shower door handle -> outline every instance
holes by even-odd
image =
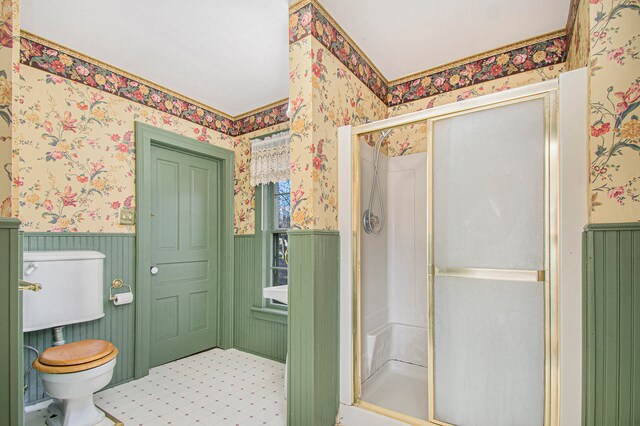
[[[41,290],[42,290],[42,285],[39,283],[33,283],[21,280],[19,282],[18,290],[21,291],[32,291],[37,292]]]

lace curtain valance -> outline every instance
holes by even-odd
[[[253,186],[286,180],[289,179],[290,161],[289,151],[290,143],[289,132],[282,132],[267,137],[251,139],[250,183]]]

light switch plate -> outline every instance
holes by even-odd
[[[135,223],[135,213],[134,209],[125,207],[124,207],[120,209],[119,218],[119,224],[122,225],[134,225]]]

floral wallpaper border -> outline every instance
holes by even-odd
[[[561,63],[565,61],[566,47],[566,36],[563,32],[562,35],[556,36],[551,35],[549,39],[543,39],[521,47],[516,48],[500,53],[487,54],[488,56],[450,67],[431,73],[427,72],[409,80],[395,84],[391,83],[387,103],[390,107],[477,84],[520,73]]]
[[[259,110],[249,115],[237,119],[228,117],[167,92],[119,73],[110,70],[101,64],[89,62],[74,55],[66,49],[45,42],[32,35],[23,35],[21,39],[20,58],[21,63],[88,86],[158,110],[231,136],[237,136],[289,121],[287,114],[288,103],[286,102]]]
[[[425,98],[496,79],[565,62],[567,47],[566,31],[563,30],[486,53],[484,57],[472,58],[467,62],[443,66],[434,71],[428,70],[404,79],[389,82],[374,66],[327,13],[313,0],[294,4],[289,15],[289,45],[293,44],[310,35],[314,37],[389,107]],[[313,69],[314,74],[321,70]]]
[[[321,10],[319,6],[311,2],[289,13],[289,45],[293,44],[311,34],[379,98],[386,104],[387,100],[388,84],[384,77],[345,34],[343,30],[337,26],[325,11]],[[320,69],[314,68],[313,72],[317,75],[320,73]]]
[[[233,136],[238,136],[264,129],[277,124],[289,123],[288,110],[288,98],[275,104],[269,105],[256,111],[238,117],[234,120],[233,131]]]

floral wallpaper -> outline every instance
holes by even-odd
[[[588,66],[589,62],[589,44],[588,40],[589,36],[589,1],[585,0],[573,0],[571,4],[570,15],[568,21],[570,26],[568,34],[568,40],[566,64],[567,70],[571,70],[583,67]]]
[[[15,176],[15,183],[19,189],[19,215],[26,231],[79,232],[132,232],[134,228],[119,226],[118,221],[119,208],[135,206],[135,151],[134,122],[139,121],[235,151],[235,234],[245,234],[254,232],[253,192],[249,184],[248,166],[250,153],[247,143],[247,136],[234,137],[213,131],[208,128],[123,98],[29,66],[23,66],[21,72],[21,89],[18,100],[19,139],[16,144],[19,162],[19,176]]]
[[[636,0],[590,0],[589,10],[590,22],[589,40],[590,70],[590,165],[591,223],[610,223],[640,221],[640,122],[638,117],[640,113],[640,37],[640,3]]]
[[[18,28],[18,0],[1,0],[0,5],[0,168],[0,217],[13,217],[12,206],[12,178],[14,165],[12,160],[13,126],[13,99],[16,70],[16,51],[13,47],[17,44],[14,28]]]
[[[575,2],[568,44],[562,35],[388,86],[384,78],[321,7],[310,1],[290,13],[290,99],[233,119],[185,100],[35,40],[24,37],[21,48],[22,74],[14,113],[19,126],[18,140],[13,142],[13,163],[11,159],[12,134],[2,113],[11,114],[11,75],[18,66],[6,68],[11,23],[10,0],[3,0],[0,15],[0,126],[0,161],[0,199],[4,213],[11,212],[11,176],[13,180],[14,206],[28,231],[103,232],[131,232],[117,224],[119,207],[135,205],[134,182],[133,122],[137,120],[236,151],[235,200],[235,233],[242,234],[255,232],[253,191],[248,182],[249,138],[291,126],[292,222],[295,228],[330,229],[337,228],[337,126],[367,122],[557,77],[563,70],[565,53],[569,70],[589,63],[591,74],[590,115],[591,197],[591,222],[639,221],[640,183],[638,105],[640,96],[638,15],[638,0],[587,0]],[[426,128],[419,124],[395,130],[382,147],[390,157],[424,151]],[[368,139],[371,144],[378,135],[370,135]]]
[[[356,125],[386,117],[387,109],[385,103],[350,71],[315,37],[307,37],[290,44],[290,69],[292,109],[291,138],[291,149],[292,227],[306,229],[337,229],[337,127],[350,124]]]
[[[291,196],[291,225],[295,228],[313,228],[312,223],[314,219],[313,198],[313,187],[310,167],[313,167],[314,155],[310,148],[313,143],[312,132],[314,127],[311,101],[312,97],[312,62],[315,58],[315,54],[311,59],[311,37],[306,37],[291,44],[289,48],[290,92],[291,115],[290,142],[291,146],[290,150],[291,172],[290,180]]]

